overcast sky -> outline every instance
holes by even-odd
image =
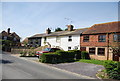
[[[7,28],[11,28],[11,32],[16,32],[22,39],[22,40],[26,37],[32,36],[32,35],[40,33],[44,33],[45,31],[48,27],[52,29],[53,30],[58,27],[60,27],[63,29],[65,29],[67,24],[72,24],[76,27],[74,28],[82,28],[89,27],[95,24],[116,21],[118,20],[118,2],[2,2],[2,26],[1,30],[7,30]]]

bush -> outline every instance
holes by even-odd
[[[79,50],[70,50],[74,52],[75,59],[81,59],[81,51]]]
[[[41,55],[39,61],[43,63],[57,63],[58,62],[57,59],[59,59],[59,55],[58,55],[54,53],[45,53]]]
[[[107,75],[108,73],[109,78],[114,79],[119,79],[120,81],[120,69],[119,64],[120,62],[110,61],[105,61],[104,66],[106,70]]]
[[[21,56],[20,54],[21,57],[26,56],[27,56],[27,51],[22,51],[20,52]]]
[[[80,51],[76,50],[66,51],[60,50],[54,53],[46,53],[41,55],[40,60],[41,62],[46,63],[60,63],[69,62],[73,62],[78,59],[80,59]]]
[[[28,56],[35,56],[35,52],[33,51],[29,51],[28,54]]]
[[[83,51],[81,53],[81,59],[90,59],[90,57],[88,53],[89,52]]]

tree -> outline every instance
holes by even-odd
[[[60,31],[64,31],[62,29],[58,27],[58,28],[55,29],[55,32]]]
[[[69,29],[67,28],[64,30],[67,31]]]
[[[5,51],[11,51],[11,46],[15,43],[9,40],[1,40],[0,41],[2,41],[2,50]]]

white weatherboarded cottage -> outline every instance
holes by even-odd
[[[48,47],[53,47],[62,49],[66,51],[71,50],[76,50],[74,49],[80,50],[80,34],[86,30],[88,28],[78,29],[73,29],[73,25],[68,25],[67,28],[68,26],[68,30],[66,31],[50,32],[52,31],[48,28],[46,31],[46,34],[43,35],[41,41],[41,46],[48,45],[50,46]]]

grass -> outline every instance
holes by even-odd
[[[84,59],[80,59],[82,60],[76,61],[79,62],[90,63],[100,65],[104,65],[104,62],[106,61],[100,60],[89,59],[91,60]]]
[[[101,70],[103,71],[98,71],[98,74],[97,72],[96,76],[101,78],[102,79],[109,79],[109,77],[105,71],[106,70]]]

